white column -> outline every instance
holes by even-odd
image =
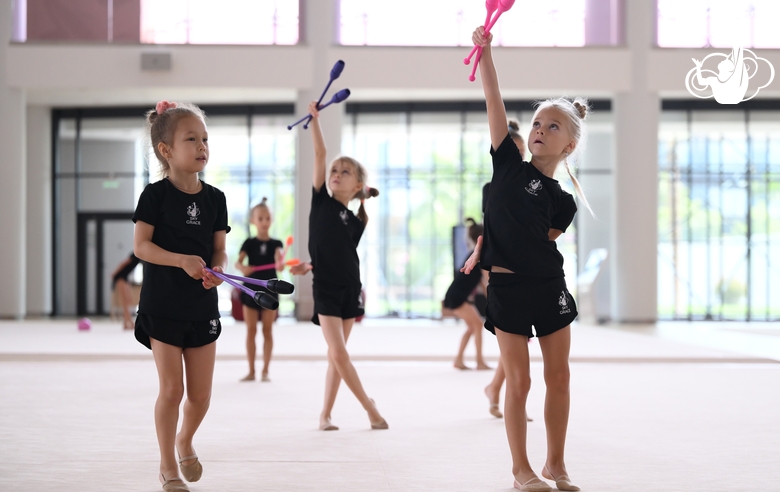
[[[617,94],[614,101],[616,156],[614,198],[614,227],[611,268],[613,320],[621,322],[654,322],[657,318],[657,253],[658,177],[657,154],[660,101],[658,94],[648,91],[648,75],[649,55],[655,40],[655,2],[628,1],[626,5],[626,28],[627,44],[631,51],[632,88],[629,92]]]
[[[0,300],[0,318],[22,318],[25,314],[25,295],[26,291],[25,272],[26,259],[25,252],[26,225],[25,136],[25,95],[23,90],[11,88],[6,84],[7,76],[7,47],[12,37],[12,25],[8,20],[12,18],[12,0],[0,0],[0,18],[6,21],[0,23],[0,176],[0,197],[2,197],[2,213],[0,213],[0,231],[4,237],[0,241],[0,276],[3,280],[4,287]]]
[[[332,45],[336,43],[338,32],[338,0],[301,0],[301,8],[300,12],[302,43],[310,47],[313,67],[311,72],[312,76],[308,90],[299,91],[296,103],[296,115],[305,115],[310,101],[318,99],[328,81],[331,68],[337,60],[329,58],[329,52]],[[311,201],[312,179],[314,154],[309,130],[304,130],[300,124],[297,128],[298,136],[297,145],[295,233],[295,254],[303,261],[309,261],[308,246],[308,221]],[[323,113],[320,119],[328,152],[328,163],[341,153],[341,136],[345,104],[333,104]],[[313,314],[312,277],[309,273],[306,277],[298,278],[296,284],[296,302],[295,315],[298,320],[309,320]],[[329,90],[326,100],[332,95],[333,90]]]
[[[26,276],[27,282],[26,297],[26,310],[28,315],[46,315],[52,312],[52,230],[51,127],[51,111],[49,107],[28,106],[26,131],[27,143],[26,147],[27,157],[27,199]]]

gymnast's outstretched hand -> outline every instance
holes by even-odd
[[[471,256],[467,260],[464,266],[459,270],[462,272],[468,274],[475,268],[476,268],[480,260],[481,251],[482,243],[482,236],[480,235],[477,240],[477,243],[473,252]]]
[[[310,262],[302,262],[298,264],[290,267],[290,273],[294,275],[304,275],[314,269]]]

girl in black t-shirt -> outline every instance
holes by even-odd
[[[136,339],[152,350],[159,377],[159,392],[154,411],[156,431],[161,457],[159,478],[164,491],[189,491],[179,474],[189,482],[199,481],[203,468],[192,446],[193,437],[209,407],[215,359],[216,341],[221,331],[216,286],[222,282],[205,269],[209,265],[214,271],[222,271],[227,264],[226,235],[229,230],[225,195],[199,178],[209,159],[208,135],[203,112],[195,105],[161,102],[146,115],[153,150],[160,163],[164,179],[148,185],[141,194],[135,213],[134,252],[144,263],[144,279],[135,331]],[[177,435],[179,408],[185,389],[185,377],[187,398],[184,404],[181,429]]]
[[[362,165],[352,158],[346,157],[336,158],[331,165],[326,187],[326,149],[316,102],[312,102],[308,109],[312,116],[311,131],[315,157],[313,176],[313,192],[309,223],[309,245],[310,263],[302,263],[291,268],[292,274],[304,274],[309,271],[313,272],[314,317],[312,321],[320,325],[328,347],[328,363],[324,404],[320,419],[320,430],[338,430],[331,422],[331,413],[342,378],[368,414],[372,429],[387,429],[388,425],[364,390],[346,349],[346,344],[356,317],[364,313],[362,298],[358,255],[356,249],[368,219],[363,206],[363,199],[378,195],[378,191],[365,185],[366,173]],[[362,200],[357,216],[346,207],[354,199]]]
[[[476,351],[477,370],[486,370],[490,368],[483,359],[482,348],[482,331],[483,320],[476,306],[467,299],[478,286],[482,285],[484,291],[487,283],[480,269],[475,268],[467,274],[463,272],[457,272],[445,295],[443,307],[452,310],[453,314],[464,321],[467,326],[466,332],[462,337],[454,364],[455,368],[464,370],[470,368],[464,364],[464,353],[469,340],[473,335]],[[466,221],[470,223],[468,230],[468,237],[472,246],[476,244],[477,239],[481,236],[483,228],[469,217]]]
[[[256,237],[247,239],[241,247],[235,267],[245,276],[257,279],[268,280],[276,277],[277,271],[283,270],[284,266],[282,259],[283,243],[270,237],[269,230],[272,223],[272,215],[265,196],[261,202],[252,209],[250,221],[256,228]],[[246,347],[249,372],[241,381],[255,381],[256,334],[258,318],[261,319],[264,342],[263,347],[263,368],[261,374],[261,381],[269,382],[268,372],[273,346],[273,339],[272,330],[277,312],[261,308],[251,297],[242,291],[240,296],[247,329]],[[272,296],[277,296],[261,286],[245,283],[244,285],[256,291],[263,291]],[[258,270],[253,267],[274,264],[274,268]],[[243,264],[246,259],[248,264]]]
[[[555,482],[558,490],[579,490],[569,478],[563,461],[570,402],[569,375],[570,325],[577,313],[574,300],[566,287],[563,272],[563,257],[557,250],[555,239],[567,229],[576,211],[573,197],[562,190],[552,175],[561,161],[569,170],[567,159],[581,141],[582,121],[587,113],[587,101],[556,99],[541,103],[534,114],[528,145],[533,158],[525,163],[507,130],[506,116],[490,45],[493,37],[480,26],[473,34],[473,43],[483,48],[480,70],[486,101],[492,148],[493,173],[485,216],[485,233],[464,269],[474,268],[475,259],[481,259],[481,268],[490,271],[485,327],[497,335],[507,386],[504,417],[513,463],[514,487],[523,490],[546,491],[552,488],[537,476],[531,467],[527,456],[525,407],[530,386],[528,338],[538,336],[544,360],[544,374],[547,391],[545,402],[545,417],[548,450],[542,476]],[[587,206],[578,183],[569,172],[580,197]]]
[[[141,261],[132,253],[127,258],[120,263],[112,274],[112,288],[119,296],[122,305],[123,321],[123,326],[125,330],[134,329],[134,325],[130,308],[132,297],[131,287],[128,281],[129,276]]]

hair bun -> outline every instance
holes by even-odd
[[[368,193],[366,193],[368,197],[377,197],[379,194],[379,190],[376,190],[378,189],[372,187],[368,187],[367,192]]]
[[[578,101],[573,101],[573,105],[578,112],[579,116],[581,119],[585,119],[587,115],[588,111],[588,110],[587,106]]]
[[[265,205],[267,202],[267,197],[263,197],[261,201],[260,205]]]

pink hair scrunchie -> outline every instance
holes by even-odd
[[[158,115],[161,114],[169,109],[177,108],[177,104],[174,102],[170,102],[166,100],[165,100],[158,102],[155,109]]]

